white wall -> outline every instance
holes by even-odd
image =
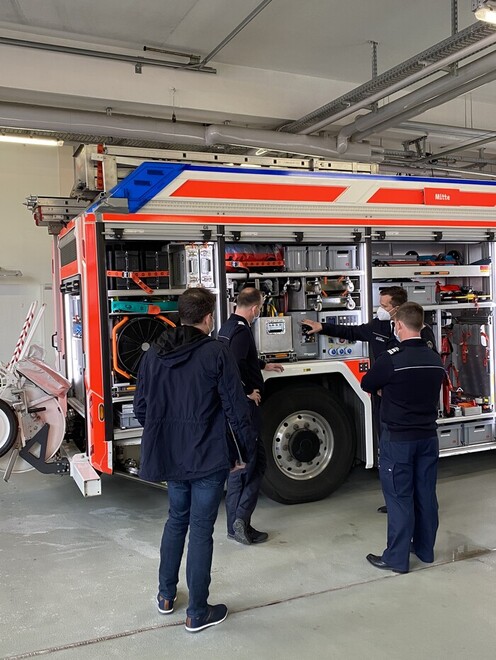
[[[0,216],[0,268],[22,271],[22,277],[0,277],[0,362],[9,362],[29,306],[33,300],[47,303],[47,309],[35,341],[46,349],[48,362],[53,363],[53,351],[50,347],[50,338],[53,332],[53,310],[51,286],[51,239],[46,228],[36,228],[32,215],[23,204],[27,195],[54,196],[68,195],[72,186],[72,147],[46,147],[0,143],[0,193],[1,197]]]

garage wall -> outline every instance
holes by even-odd
[[[34,299],[48,304],[35,341],[46,349],[47,362],[54,364],[54,356],[50,341],[53,331],[53,310],[51,284],[51,241],[46,228],[37,228],[30,213],[23,204],[26,197],[31,194],[60,196],[69,194],[73,181],[72,147],[46,147],[0,143],[0,186],[1,196],[0,219],[1,234],[0,241],[0,268],[23,271],[22,277],[0,277],[0,361],[5,362],[10,359],[28,309]]]

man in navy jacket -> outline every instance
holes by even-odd
[[[203,288],[191,288],[179,296],[178,307],[181,327],[167,329],[144,355],[140,365],[134,402],[135,415],[144,428],[141,443],[140,478],[156,482],[168,481],[169,517],[165,525],[160,550],[158,609],[163,614],[172,613],[176,597],[179,569],[189,526],[189,538],[186,572],[189,594],[186,624],[186,631],[196,632],[221,622],[228,616],[225,604],[208,605],[208,599],[213,547],[213,529],[224,487],[230,468],[241,469],[256,451],[256,434],[236,364],[227,347],[209,336],[214,326],[215,295]],[[229,423],[233,433],[225,433]]]
[[[427,345],[420,335],[423,324],[423,308],[416,303],[410,302],[398,307],[395,319],[395,328],[401,344],[383,352],[363,378],[361,384],[364,391],[381,395],[381,426],[379,471],[388,514],[388,528],[387,547],[381,557],[370,553],[366,559],[377,568],[403,573],[409,572],[409,551],[414,552],[423,562],[434,561],[434,547],[438,523],[438,507],[436,495],[437,468],[439,451],[436,422],[438,414],[440,390],[445,374],[440,356]]]

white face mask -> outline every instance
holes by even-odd
[[[384,321],[390,321],[391,319],[390,313],[382,307],[377,308],[377,313],[376,315],[379,320]]]

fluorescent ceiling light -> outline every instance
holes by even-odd
[[[0,142],[5,142],[23,144],[42,146],[63,146],[64,142],[60,140],[52,138],[42,138],[26,136],[14,135],[0,135]]]
[[[496,0],[473,0],[472,5],[472,9],[474,12],[476,18],[481,21],[487,22],[492,24],[496,24]]]

